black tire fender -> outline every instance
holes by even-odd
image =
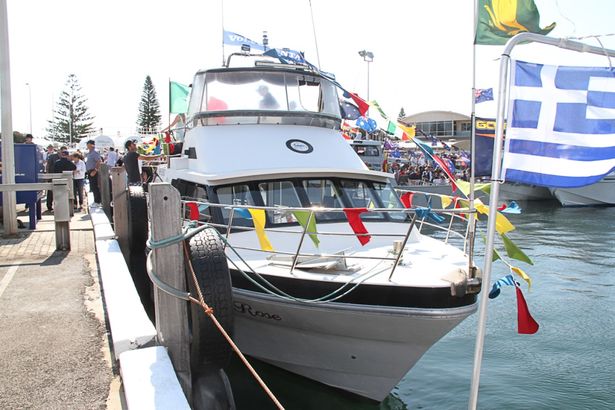
[[[147,312],[153,312],[153,287],[147,275],[146,260],[146,246],[149,233],[147,202],[145,193],[140,185],[130,185],[127,189],[127,208],[128,215],[127,219],[128,227],[128,266],[136,289]]]
[[[148,228],[148,214],[146,197],[142,186],[134,185],[132,186],[128,186],[127,191],[128,198],[127,202],[128,206],[128,228],[129,248],[131,252],[144,252],[149,233]]]
[[[219,322],[229,335],[232,336],[234,323],[231,279],[223,244],[214,228],[208,228],[191,237],[188,244],[190,257],[204,300],[214,310],[214,314]],[[213,322],[205,313],[202,307],[190,302],[189,317],[189,323],[191,334],[191,361],[193,370],[199,370],[205,368],[224,368],[231,358],[232,348]],[[186,277],[190,293],[198,300],[198,296],[190,268],[186,262]]]

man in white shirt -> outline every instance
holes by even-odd
[[[107,156],[106,160],[106,164],[110,167],[115,167],[116,164],[118,159],[118,155],[117,151],[115,151],[114,147],[110,147]]]

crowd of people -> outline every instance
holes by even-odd
[[[98,177],[100,166],[104,163],[110,167],[121,166],[125,167],[129,184],[139,184],[150,181],[151,174],[146,167],[139,167],[139,160],[152,160],[159,159],[161,155],[142,155],[137,152],[137,144],[131,140],[126,141],[124,148],[126,152],[123,156],[113,147],[104,150],[102,154],[96,149],[96,144],[94,140],[88,140],[86,145],[87,149],[84,154],[79,148],[71,152],[65,144],[57,149],[54,145],[49,144],[44,153],[40,153],[38,160],[40,171],[47,173],[60,173],[64,171],[72,171],[75,197],[74,206],[74,211],[79,212],[87,207],[87,194],[85,190],[85,181],[88,180],[89,190],[93,194],[94,206],[101,206],[101,196]],[[53,212],[53,192],[48,190],[45,199],[47,212]],[[30,133],[25,136],[25,144],[33,144],[33,138]]]
[[[387,164],[385,170],[393,174],[398,185],[448,184],[449,180],[448,175],[438,166],[434,166],[433,162],[426,160],[422,154],[417,155],[410,155],[406,158],[391,158],[392,162]],[[454,153],[448,154],[444,153],[439,155],[446,164],[450,164],[449,172],[457,179],[468,180],[469,174],[468,168],[464,166],[458,167],[454,165],[458,163],[460,156]]]

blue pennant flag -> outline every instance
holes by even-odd
[[[615,169],[615,70],[611,68],[554,66],[515,61],[512,66],[507,134],[502,173],[505,180],[550,187],[579,187],[596,183]]]
[[[224,29],[223,38],[223,43],[226,45],[234,45],[238,46],[247,45],[252,49],[260,51],[264,51],[265,49],[263,45],[248,38],[239,34],[225,30]]]
[[[421,219],[430,219],[434,222],[437,223],[441,223],[445,221],[445,218],[441,215],[435,213],[429,208],[422,207],[418,207],[415,211],[418,218]]]
[[[514,279],[512,275],[509,274],[504,277],[498,280],[494,283],[490,292],[489,293],[489,299],[493,299],[500,295],[501,289],[499,289],[503,286],[516,286],[517,284]]]
[[[493,89],[491,88],[487,88],[489,89],[475,89],[475,103],[479,103],[487,101],[491,101],[494,100],[493,93]]]

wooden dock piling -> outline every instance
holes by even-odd
[[[167,348],[182,387],[187,398],[191,403],[192,393],[192,385],[188,320],[188,302],[169,295],[155,288],[155,307],[156,327],[159,343]],[[149,187],[150,200],[149,213],[151,240],[158,241],[182,235],[181,218],[181,201],[179,192],[168,183],[152,183]],[[187,291],[187,284],[185,279],[182,242],[153,250],[152,261],[153,270],[161,280],[177,289]]]

